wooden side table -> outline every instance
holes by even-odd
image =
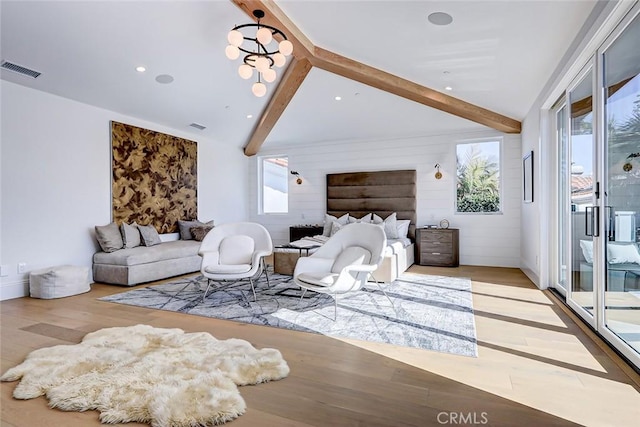
[[[274,273],[289,275],[293,275],[293,274],[298,258],[310,255],[310,250],[314,250],[322,245],[318,245],[303,248],[286,245],[276,246],[273,253],[274,265]]]
[[[455,267],[459,265],[459,229],[436,229],[418,228],[416,232],[417,251],[418,261],[420,265],[436,266]]]

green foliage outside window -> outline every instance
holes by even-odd
[[[497,155],[491,155],[487,148],[491,148],[499,154],[499,141],[484,143],[458,145],[457,156],[457,212],[500,212],[500,194],[499,163],[496,159]],[[493,147],[484,146],[491,143]]]

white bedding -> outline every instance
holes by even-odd
[[[393,281],[409,267],[414,263],[414,245],[409,238],[401,238],[399,239],[391,239],[387,240],[387,246],[384,253],[384,260],[375,274],[375,279],[384,282],[389,283]],[[288,249],[277,249],[280,251],[294,251],[310,248],[307,253],[312,254],[317,248],[316,246],[321,245],[330,238],[326,236],[318,235],[319,236],[308,237],[292,242],[287,247]]]
[[[324,243],[330,238],[322,235],[316,235],[318,236],[306,237],[299,240],[291,242],[287,245],[293,248],[303,248],[301,249],[312,248]],[[387,246],[385,250],[385,256],[399,253],[412,244],[411,240],[408,238],[402,238],[398,239],[387,239]],[[312,253],[314,249],[310,249],[310,253]]]
[[[387,239],[387,246],[385,250],[385,256],[388,255],[397,254],[403,252],[406,248],[412,244],[411,240],[408,238],[402,238],[398,239]]]

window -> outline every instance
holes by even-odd
[[[271,157],[262,157],[260,162],[261,174],[261,214],[284,213],[288,213],[288,158],[285,156],[275,156]]]
[[[457,170],[456,211],[464,213],[488,213],[501,211],[500,166],[500,140],[495,140],[488,141],[456,144]]]

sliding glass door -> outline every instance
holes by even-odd
[[[606,250],[604,254],[606,271],[604,289],[604,315],[602,326],[636,353],[640,352],[640,252],[639,248],[640,232],[640,139],[640,49],[637,44],[640,39],[640,16],[636,16],[620,34],[612,38],[602,51],[604,118],[606,125],[604,136],[604,154],[606,158],[604,165],[604,204],[607,214],[605,224]]]
[[[557,204],[555,208],[558,237],[556,245],[555,276],[554,284],[566,297],[567,304],[599,333],[633,363],[640,367],[640,48],[640,4],[637,4],[602,45],[568,87],[563,98],[552,109],[556,131],[556,148]]]
[[[570,284],[567,288],[567,302],[590,323],[595,326],[594,313],[596,293],[594,291],[594,238],[598,236],[597,216],[598,212],[596,191],[595,159],[594,117],[593,104],[594,70],[590,62],[568,90],[568,129],[569,136],[566,140],[566,164],[564,168],[565,192],[569,206],[569,218],[567,222],[570,230],[570,238],[569,242],[571,257],[569,261],[571,267]]]

